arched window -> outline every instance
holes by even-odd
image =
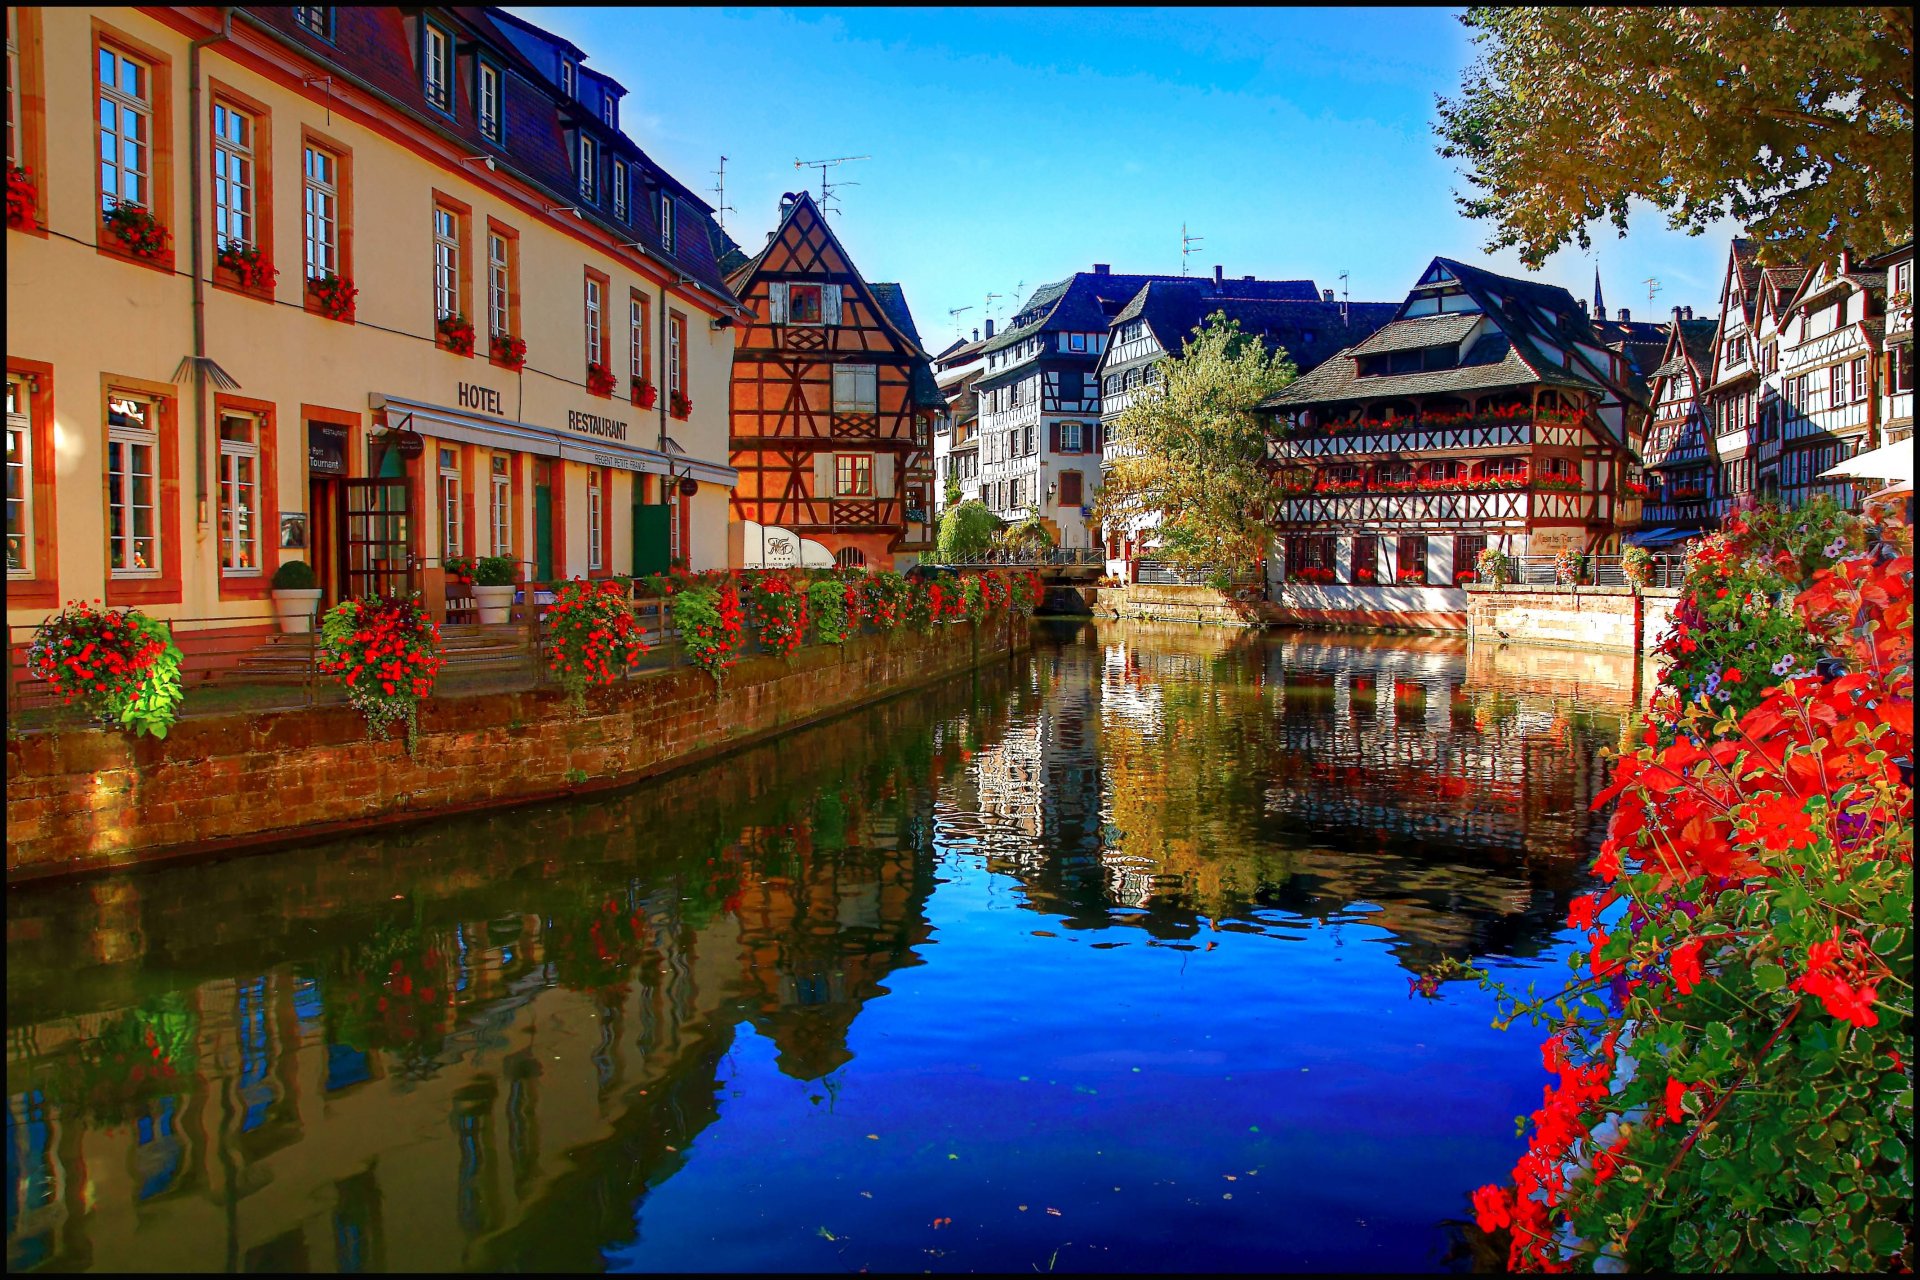
[[[1135,390],[1140,386],[1141,371],[1137,368],[1127,370],[1124,376],[1124,389],[1129,390]]]
[[[860,547],[848,546],[840,549],[836,552],[835,559],[837,566],[844,568],[862,568],[866,566],[866,557]]]

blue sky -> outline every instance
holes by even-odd
[[[795,159],[866,155],[872,159],[842,167],[835,228],[868,279],[901,281],[927,344],[937,350],[954,336],[956,319],[969,330],[989,314],[1002,322],[1033,287],[1103,261],[1118,271],[1178,273],[1183,220],[1203,241],[1187,261],[1191,272],[1310,279],[1337,290],[1344,270],[1353,300],[1400,300],[1431,256],[1453,256],[1523,275],[1516,256],[1482,254],[1488,229],[1459,215],[1452,198],[1461,181],[1434,151],[1434,96],[1455,93],[1472,45],[1451,10],[1433,9],[689,9],[515,8],[587,50],[589,64],[626,85],[625,130],[683,182],[710,195],[719,156],[726,155],[727,228],[752,253],[775,223],[779,194],[805,184],[818,194],[818,171],[795,171]],[[1593,255],[1565,249],[1536,277],[1590,296],[1597,255],[1609,306],[1655,319],[1677,304],[1712,313],[1732,227],[1695,238],[1668,231],[1656,211],[1637,209],[1628,238],[1597,227]],[[1650,306],[1645,279],[1662,284]]]

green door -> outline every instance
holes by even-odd
[[[551,489],[549,485],[539,484],[534,487],[535,549],[535,579],[540,582],[550,582],[554,579],[553,567],[551,515]]]
[[[670,521],[672,508],[661,504],[636,502],[632,506],[633,528],[633,575],[637,577],[666,572],[670,566]]]

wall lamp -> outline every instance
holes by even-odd
[[[581,209],[574,207],[544,207],[547,214],[552,215],[565,213],[569,213],[578,218],[582,217]]]
[[[468,163],[481,162],[489,172],[497,171],[496,159],[490,155],[472,155],[463,157],[463,162]]]
[[[729,315],[720,315],[709,321],[710,327],[715,331],[728,329],[733,326],[735,322],[733,317]]]

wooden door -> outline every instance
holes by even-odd
[[[345,587],[353,598],[376,595],[388,598],[405,598],[415,589],[414,566],[409,544],[410,512],[409,483],[404,477],[341,480],[345,498],[343,528]]]

